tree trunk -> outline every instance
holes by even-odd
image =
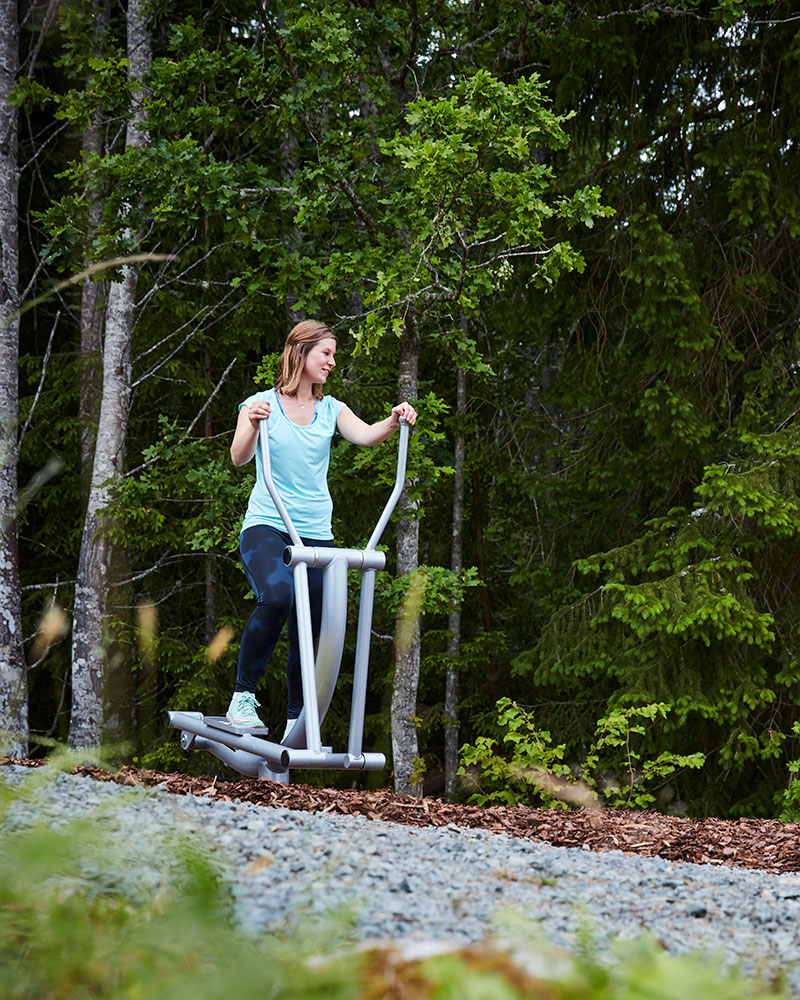
[[[448,616],[448,638],[444,712],[445,716],[445,794],[450,797],[454,794],[456,773],[458,766],[458,710],[459,680],[458,665],[461,649],[461,610],[459,605]],[[464,481],[465,444],[463,422],[466,410],[466,374],[460,367],[457,371],[457,431],[455,439],[454,468],[454,490],[452,512],[452,533],[451,568],[454,573],[460,574],[463,567]]]
[[[98,747],[102,741],[105,714],[104,705],[106,678],[106,632],[112,561],[111,545],[105,535],[106,521],[104,511],[109,499],[108,481],[117,477],[122,470],[131,399],[131,343],[138,274],[132,267],[123,267],[121,279],[110,285],[106,315],[103,354],[103,386],[91,483],[81,543],[81,549],[75,592],[72,656],[72,710],[68,743],[75,748]],[[127,49],[130,76],[141,84],[149,67],[151,58],[149,27],[141,0],[129,0],[127,12]],[[126,133],[126,150],[144,144],[147,137],[140,126],[145,123],[144,94],[137,89]]]
[[[217,615],[218,611],[216,569],[216,551],[214,547],[206,553],[204,561],[205,573],[205,620],[204,637],[206,644],[210,643],[217,631]],[[207,344],[204,350],[204,372],[207,385],[213,388],[211,351]],[[204,417],[204,436],[208,441],[213,437],[213,428],[211,406],[206,409]]]
[[[18,148],[18,113],[9,100],[10,91],[16,85],[19,66],[19,26],[16,0],[0,0],[0,743],[11,756],[27,756],[28,715],[27,682],[23,643],[17,529],[18,408],[19,400],[18,362],[19,354],[19,319],[13,318],[19,307],[19,250],[18,203],[19,181]]]
[[[103,304],[108,283],[101,279],[86,278],[81,289],[80,334],[80,430],[82,478],[84,485],[83,500],[87,503],[96,442],[96,436],[102,392],[102,350]],[[89,157],[100,157],[103,152],[103,117],[99,108],[83,135],[82,152]],[[96,0],[94,7],[94,49],[99,58],[105,53],[105,37],[109,26],[110,16],[107,0]],[[86,193],[89,200],[87,228],[87,251],[97,234],[102,216],[103,204],[100,198]],[[87,267],[92,261],[88,259],[84,262]],[[87,83],[91,83],[91,75]]]
[[[205,554],[204,563],[205,590],[204,611],[204,640],[207,646],[216,634],[217,606],[216,552],[213,547]],[[208,213],[204,213],[205,273],[208,288],[212,287],[213,276],[211,266],[212,247]],[[203,349],[204,379],[209,392],[213,391],[214,384],[211,347],[208,338]],[[209,441],[213,435],[213,417],[211,404],[204,412],[204,437]]]
[[[108,481],[119,475],[122,466],[130,403],[130,337],[137,280],[135,270],[127,267],[122,282],[113,282],[109,293],[103,361],[103,390],[89,499],[84,525],[76,584],[72,652],[72,710],[69,739],[70,745],[77,748],[97,747],[101,744],[104,716],[106,628],[112,557],[111,545],[104,533],[105,523],[104,511],[109,499]]]
[[[414,624],[413,637],[407,648],[397,648],[391,708],[392,745],[395,789],[398,793],[421,795],[421,783],[412,783],[418,752],[416,721],[416,704],[420,662],[420,625],[418,617]],[[399,501],[400,518],[397,530],[397,575],[402,576],[417,570],[419,563],[419,523],[415,515],[415,505],[405,487]],[[409,316],[406,321],[406,330],[401,343],[398,387],[399,400],[416,399],[418,390],[419,339],[413,317]]]

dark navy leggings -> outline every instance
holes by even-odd
[[[287,666],[288,701],[287,718],[297,718],[303,705],[297,622],[294,607],[293,571],[283,563],[282,554],[290,539],[286,534],[266,525],[256,525],[245,529],[240,538],[240,554],[248,581],[257,599],[257,605],[246,624],[242,635],[238,664],[236,690],[255,693],[257,684],[274,650],[284,624],[288,621],[290,645]],[[314,648],[318,640],[321,618],[323,569],[309,567],[308,576]],[[302,538],[303,543],[312,546],[333,546],[333,540],[318,540]]]

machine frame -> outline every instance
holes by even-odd
[[[385,554],[376,548],[404,487],[410,426],[401,418],[395,486],[364,549],[304,546],[272,478],[267,420],[262,420],[258,435],[266,487],[283,521],[292,543],[283,552],[283,560],[293,571],[304,706],[294,727],[281,744],[267,739],[268,730],[235,728],[222,717],[205,717],[201,712],[168,712],[169,725],[180,731],[183,749],[207,750],[241,774],[288,783],[290,769],[379,770],[386,765],[385,754],[362,751],[369,660],[369,653],[376,573],[385,568]],[[322,745],[320,728],[331,702],[338,678],[346,632],[348,569],[362,572],[347,752],[336,752]],[[315,658],[314,652],[308,580],[308,567],[323,567],[323,599],[320,632]]]

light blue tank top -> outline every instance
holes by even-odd
[[[249,396],[238,407],[268,400],[271,406],[268,428],[272,477],[279,494],[299,534],[308,539],[329,540],[333,537],[331,526],[332,502],[327,484],[331,441],[336,431],[336,421],[344,403],[331,396],[325,396],[315,404],[315,415],[311,424],[304,426],[295,424],[283,413],[278,396],[273,388]],[[256,482],[251,492],[241,531],[256,524],[265,524],[285,532],[286,528],[265,486],[260,445],[256,449]]]

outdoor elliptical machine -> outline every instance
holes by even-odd
[[[290,768],[346,770],[379,770],[385,767],[385,754],[362,750],[370,639],[376,571],[385,569],[385,553],[375,550],[404,486],[410,426],[401,418],[396,479],[393,491],[364,550],[304,546],[272,479],[267,420],[260,422],[259,439],[265,483],[293,544],[286,546],[282,561],[293,569],[302,686],[304,705],[296,724],[281,744],[267,739],[268,728],[246,729],[231,726],[224,717],[205,717],[201,712],[168,712],[169,725],[181,732],[182,749],[207,750],[241,774],[288,783]],[[330,705],[338,678],[345,637],[347,609],[347,570],[360,569],[362,577],[357,632],[349,734],[347,753],[336,753],[321,744],[320,727]],[[315,661],[307,574],[309,566],[324,568],[321,625]]]

